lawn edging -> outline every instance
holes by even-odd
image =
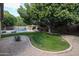
[[[69,47],[67,49],[60,51],[55,52],[51,51],[49,51],[43,50],[38,48],[33,45],[31,40],[32,38],[28,35],[27,35],[30,40],[29,40],[32,47],[33,47],[40,51],[47,52],[56,53],[60,53],[70,51],[72,49],[72,45],[70,41],[64,38],[64,36],[62,34],[61,37],[65,39],[64,40],[66,40],[68,44],[69,42]],[[17,36],[19,34],[18,32]],[[12,34],[11,36],[13,36]],[[16,36],[15,34],[14,36]],[[20,34],[21,34],[21,33],[20,32]],[[25,34],[26,34],[26,33],[25,32]],[[23,35],[24,37],[24,34]],[[5,37],[5,36],[4,35],[4,37]]]
[[[36,47],[32,44],[31,39],[33,38],[27,37],[31,40],[28,40],[31,42],[29,42],[32,47],[42,52],[51,53],[64,53],[72,50],[72,45],[69,40],[63,39],[66,40],[69,44],[71,46],[68,46],[70,47],[62,51],[58,51],[56,52],[43,50]],[[62,38],[64,38],[63,35]]]

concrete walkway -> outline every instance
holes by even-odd
[[[14,41],[14,37],[12,37],[2,38],[5,40],[1,40],[0,43],[0,55],[8,55],[21,56],[79,56],[79,37],[77,36],[67,35],[62,36],[65,38],[63,39],[69,40],[69,41],[72,45],[73,49],[72,47],[72,50],[68,51],[69,52],[57,53],[48,52],[41,50],[40,50],[32,46],[28,37],[26,36],[21,36],[22,41],[18,42],[16,42]]]

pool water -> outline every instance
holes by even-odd
[[[22,29],[15,29],[16,32],[26,32],[28,31],[24,28]]]

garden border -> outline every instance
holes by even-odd
[[[64,53],[72,50],[73,46],[72,48],[72,45],[69,40],[63,39],[66,40],[69,44],[71,46],[68,46],[70,47],[62,51],[58,51],[56,52],[52,51],[48,51],[40,49],[34,46],[31,41],[32,38],[28,36],[27,35],[29,42],[29,43],[31,46],[32,47],[42,52],[49,53]],[[22,35],[20,36],[25,36],[26,38],[26,35]],[[63,36],[62,34],[62,38],[65,38]],[[14,36],[9,36],[12,37]]]
[[[72,48],[72,45],[69,40],[63,39],[66,40],[69,44],[70,45],[69,48],[65,49],[66,50],[56,52],[43,50],[36,47],[32,44],[31,40],[29,40],[30,45],[34,48],[42,52],[42,51],[48,53],[64,53],[72,50],[73,46]],[[30,37],[27,38],[32,39]],[[64,38],[63,35],[62,38]]]

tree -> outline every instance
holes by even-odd
[[[23,22],[23,18],[20,17],[20,16],[17,16],[16,19],[16,24],[14,25],[19,26],[24,26],[27,25]]]
[[[16,17],[12,15],[7,11],[5,11],[4,14],[4,19],[2,21],[2,25],[3,27],[14,26],[16,22]]]
[[[28,8],[27,6],[27,9],[22,7],[21,5],[19,9],[18,7],[18,10],[17,10],[20,15],[24,20],[23,19],[24,23],[28,24],[32,24],[31,21],[32,23],[30,13],[29,14],[30,9],[29,11],[30,7],[27,3]],[[27,10],[27,11],[26,12],[26,10]]]
[[[60,26],[65,26],[75,23],[75,21],[79,20],[79,17],[77,13],[78,11],[77,12],[78,8],[76,7],[79,7],[79,4],[47,4],[40,3],[36,4],[24,4],[24,7],[21,6],[18,10],[18,11],[20,15],[20,16],[24,18],[25,23],[28,23],[40,25],[48,27],[48,32],[51,33],[54,28]]]

